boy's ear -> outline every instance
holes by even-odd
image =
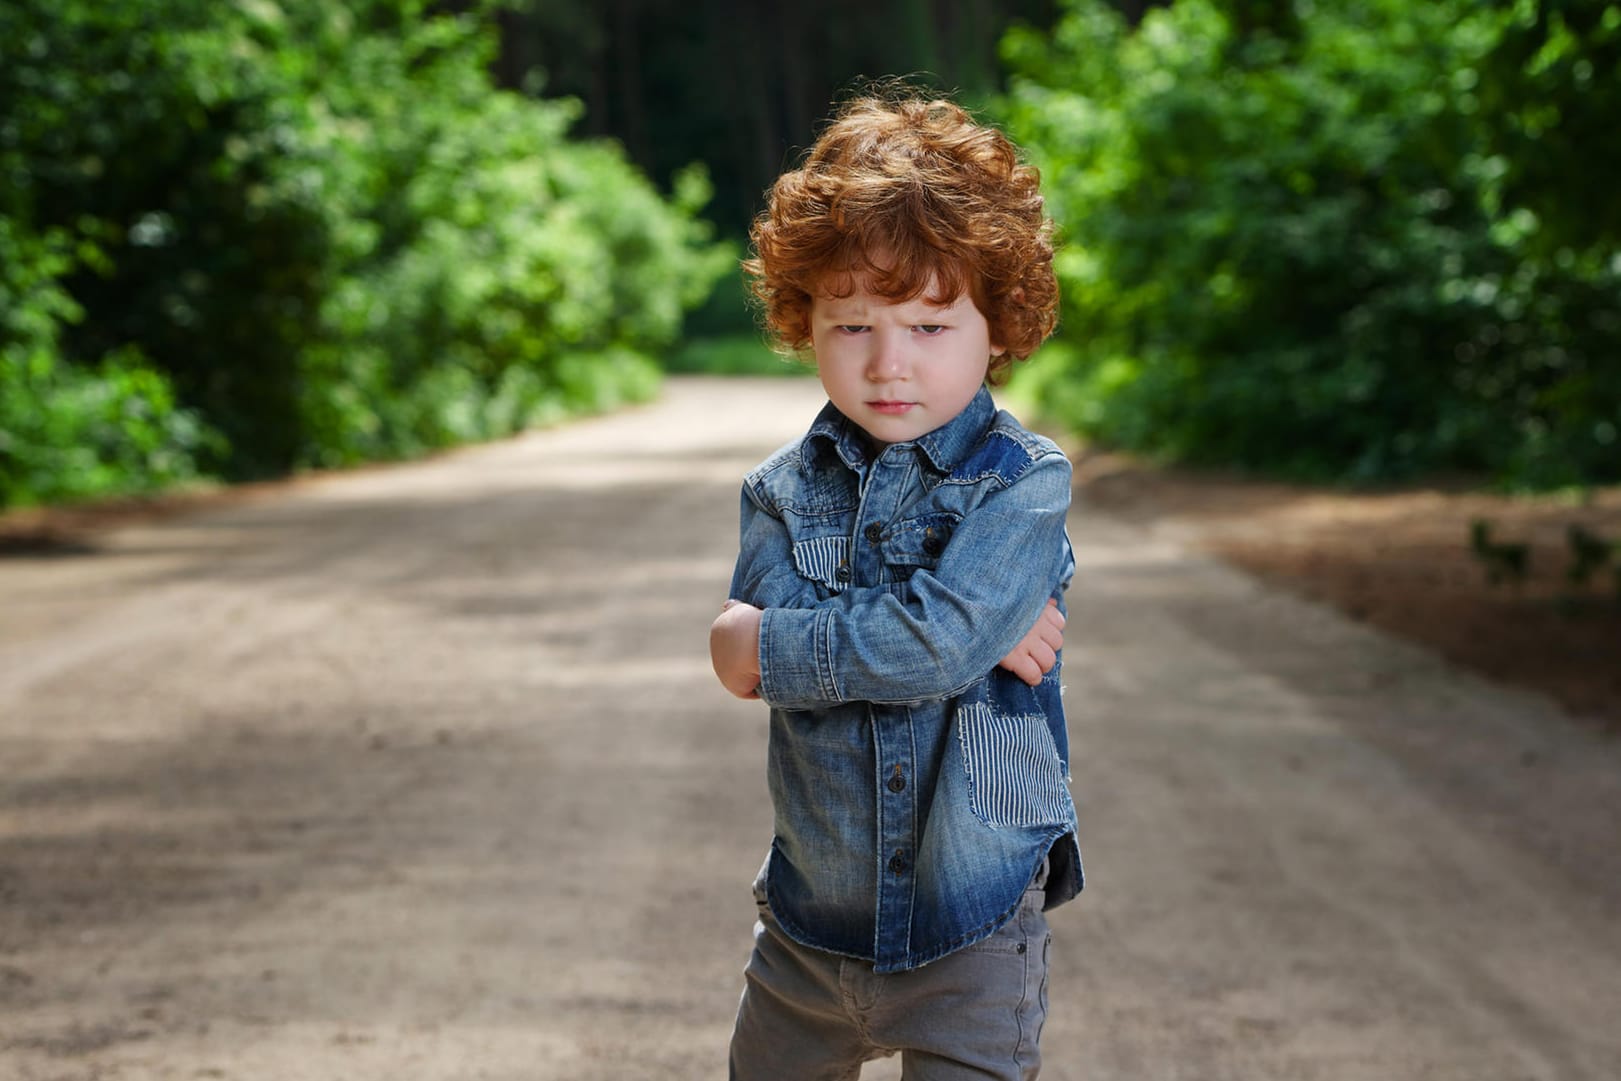
[[[991,342],[991,358],[999,357],[1005,354],[1006,350],[1004,346],[997,343]]]

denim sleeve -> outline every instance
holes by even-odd
[[[759,651],[762,697],[775,708],[804,709],[848,702],[900,703],[952,697],[989,672],[1029,630],[1066,571],[1068,548],[1064,533],[1070,493],[1071,466],[1063,456],[1054,453],[1038,460],[1008,488],[990,496],[959,523],[936,568],[913,573],[904,597],[883,588],[848,590],[811,607],[768,606],[762,618]]]
[[[791,541],[787,528],[779,516],[756,501],[746,484],[741,497],[739,554],[727,596],[761,608],[803,608],[815,605],[819,599],[815,585],[797,572],[793,563]]]

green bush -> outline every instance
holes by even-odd
[[[718,375],[810,376],[816,373],[815,364],[777,353],[758,331],[688,338],[664,360],[665,371],[677,373]]]
[[[0,217],[0,502],[22,505],[142,492],[196,478],[195,454],[209,444],[210,434],[193,413],[176,407],[171,385],[131,348],[107,355],[88,369],[65,364],[59,356],[59,329],[77,321],[83,314],[57,281],[74,264],[62,235],[34,239],[20,235],[12,223]]]
[[[487,20],[441,13],[423,0],[366,0],[351,4],[280,0],[224,5],[198,0],[15,0],[0,8],[0,221],[17,237],[49,237],[63,255],[46,276],[53,292],[30,304],[31,338],[11,319],[0,324],[0,350],[28,357],[34,395],[105,378],[152,404],[188,465],[235,478],[412,454],[652,393],[652,359],[678,337],[683,312],[701,303],[734,256],[696,216],[710,190],[702,172],[689,169],[663,197],[612,144],[569,137],[578,106],[493,90],[487,73],[494,48]],[[81,466],[89,443],[56,448]],[[22,497],[7,481],[0,504]]]
[[[739,260],[732,260],[726,275],[719,280],[704,303],[688,315],[685,325],[685,334],[698,338],[715,338],[748,337],[761,341],[758,314],[750,299]]]
[[[1615,442],[1621,417],[1621,321],[1616,314],[1621,260],[1613,243],[1583,250],[1548,244],[1491,132],[1478,88],[1483,70],[1522,70],[1502,52],[1515,16],[1498,8],[1445,0],[1419,5],[1380,0],[1331,5],[1260,5],[1181,0],[1131,28],[1102,0],[1072,0],[1050,40],[1022,31],[1007,36],[1003,52],[1016,74],[1000,109],[1014,136],[1031,149],[1068,242],[1058,262],[1066,303],[1057,350],[1031,373],[1068,422],[1100,440],[1183,460],[1224,463],[1299,476],[1365,481],[1457,469],[1536,485],[1621,477]]]

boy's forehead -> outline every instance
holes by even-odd
[[[894,298],[888,297],[859,288],[844,295],[825,293],[813,294],[813,303],[815,310],[825,313],[846,313],[888,308],[942,311],[953,307],[961,298],[941,300],[930,295],[927,291],[917,296]]]
[[[819,307],[892,306],[916,304],[932,308],[949,308],[961,297],[942,297],[938,275],[931,272],[921,283],[921,288],[910,295],[892,295],[877,288],[877,275],[872,272],[847,271],[832,273],[823,278],[812,292],[812,299]]]

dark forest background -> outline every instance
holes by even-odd
[[[742,233],[770,183],[811,140],[834,100],[869,79],[900,75],[981,104],[1005,85],[999,42],[1010,25],[1021,24],[1045,32],[1059,16],[1056,0],[832,0],[804,3],[761,3],[744,0],[608,0],[522,0],[500,14],[501,49],[496,69],[501,84],[544,96],[571,95],[584,103],[583,132],[615,138],[656,180],[665,181],[695,159],[709,163],[717,194],[707,213],[729,233]],[[1126,4],[1125,9],[1140,14],[1144,4]]]
[[[898,76],[951,94],[1012,134],[1039,168],[1059,232],[1064,309],[1057,337],[1019,375],[1017,388],[1055,421],[1096,442],[1162,457],[1338,483],[1384,483],[1440,474],[1515,488],[1581,487],[1621,480],[1621,186],[1621,4],[1598,0],[1165,0],[810,0],[786,6],[721,0],[240,0],[0,0],[0,506],[80,499],[406,456],[647,398],[668,370],[778,369],[755,334],[736,269],[745,229],[771,179],[811,140],[834,100],[871,80]]]

